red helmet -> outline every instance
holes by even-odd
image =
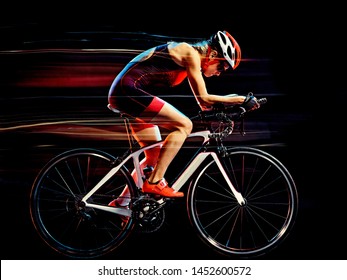
[[[234,69],[238,66],[241,60],[241,50],[238,44],[234,38],[226,31],[219,31],[214,35],[213,39],[219,46],[221,50],[224,57],[229,64]]]

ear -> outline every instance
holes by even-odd
[[[216,50],[211,50],[210,54],[209,59],[213,59],[217,57],[218,53]]]

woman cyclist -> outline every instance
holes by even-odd
[[[218,76],[224,71],[237,68],[241,60],[241,50],[235,39],[227,31],[219,31],[208,39],[191,44],[184,42],[170,42],[147,50],[132,59],[117,76],[111,85],[108,97],[109,105],[135,118],[131,125],[132,134],[142,147],[161,140],[160,127],[167,129],[168,133],[161,148],[146,150],[145,159],[142,163],[142,167],[147,166],[153,167],[148,179],[144,182],[142,192],[157,194],[166,197],[183,197],[184,193],[174,191],[168,184],[164,177],[167,168],[182,146],[187,137],[192,130],[192,123],[190,119],[170,104],[157,96],[154,92],[165,93],[166,89],[180,84],[187,78],[191,89],[201,110],[208,110],[211,105],[221,102],[228,104],[241,104],[245,102],[252,102],[255,108],[260,107],[255,97],[250,100],[245,96],[236,95],[230,96],[221,96],[208,93],[203,76],[207,77]],[[120,198],[127,196],[127,189],[125,189],[122,196],[108,204],[114,206],[125,206],[130,200]]]

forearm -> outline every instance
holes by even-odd
[[[208,95],[201,96],[197,98],[198,102],[202,105],[206,106],[210,106],[216,103],[236,104],[242,104],[244,101],[246,97],[241,95],[233,95],[229,96],[227,95],[223,96],[211,94],[206,94]]]

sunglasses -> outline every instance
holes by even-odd
[[[217,70],[220,72],[227,71],[230,67],[229,63],[225,60],[224,59],[220,59],[219,64]]]

